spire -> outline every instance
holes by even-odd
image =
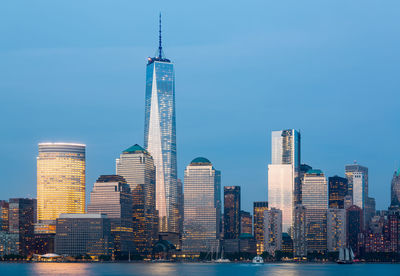
[[[160,56],[158,56],[161,60],[162,58],[162,37],[161,22],[161,13],[160,11],[159,18],[159,50],[158,48],[159,52],[158,55]]]

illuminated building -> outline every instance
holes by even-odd
[[[327,191],[327,183],[326,178],[323,172],[319,170],[309,170],[304,176],[304,180],[302,184],[302,204],[306,210],[307,232],[307,248],[308,252],[324,252],[327,248],[326,225],[326,217],[328,204]]]
[[[268,202],[264,201],[260,202],[254,202],[253,205],[253,216],[254,224],[253,222],[254,227],[253,232],[254,230],[254,238],[256,239],[257,245],[257,254],[259,255],[263,253],[264,251],[264,211],[269,209],[268,208]]]
[[[129,186],[122,176],[114,175],[101,175],[94,185],[91,195],[91,200],[88,206],[88,213],[106,214],[110,221],[111,225],[111,232],[114,242],[114,254],[118,257],[122,255],[128,256],[130,252],[135,252],[136,250],[134,243],[132,213],[132,195]]]
[[[126,181],[130,188],[132,195],[133,205],[132,216],[133,220],[134,238],[136,246],[138,252],[146,254],[151,251],[154,244],[157,240],[158,232],[158,215],[156,209],[156,199],[155,194],[156,190],[155,181],[155,168],[153,159],[149,152],[144,149],[140,146],[136,144],[123,151],[119,159],[116,160],[116,174],[122,176]]]
[[[6,231],[0,231],[0,257],[2,257],[6,255],[11,255],[11,254],[15,255],[19,255],[20,254],[19,247],[19,234],[11,233],[10,233]]]
[[[330,252],[334,251],[338,252],[340,248],[346,247],[346,209],[329,208],[327,212],[327,248]]]
[[[273,208],[264,211],[264,248],[269,254],[274,255],[276,250],[281,250],[282,244],[282,212],[278,209]]]
[[[368,168],[355,163],[356,164],[346,165],[345,168],[345,174],[348,181],[348,190],[353,199],[353,204],[359,206],[362,210],[364,206],[364,201],[368,196]],[[356,183],[353,182],[356,181]]]
[[[219,245],[219,240],[221,212],[221,201],[220,197],[221,176],[220,172],[216,170],[208,159],[201,157],[196,158],[186,167],[184,181],[184,222],[183,245],[183,251],[187,254],[197,255],[201,252],[206,252],[215,251]]]
[[[34,239],[34,231],[35,211],[36,199],[20,198],[11,198],[9,201],[9,233],[18,235],[18,247],[19,255],[27,256],[32,253],[32,247]]]
[[[241,234],[245,234],[252,235],[253,231],[252,230],[252,215],[248,212],[244,211],[240,211],[240,224]]]
[[[271,149],[272,151],[271,162],[268,166],[268,202],[270,207],[276,208],[282,210],[282,222],[283,232],[290,232],[292,227],[293,219],[292,217],[295,204],[301,203],[301,192],[300,169],[300,133],[292,128],[287,130],[277,131],[272,131],[272,138]]]
[[[81,144],[63,143],[39,143],[39,154],[37,158],[37,215],[38,223],[35,227],[35,232],[42,233],[55,233],[55,221],[61,213],[85,213],[85,145]]]
[[[237,239],[240,234],[240,211],[241,207],[240,200],[240,186],[225,186],[224,189],[224,239]]]
[[[176,131],[175,106],[175,86],[174,65],[170,60],[165,58],[163,54],[161,42],[161,16],[160,19],[160,28],[159,47],[157,57],[149,58],[147,63],[146,76],[145,117],[144,147],[150,153],[153,158],[156,169],[156,208],[159,214],[160,232],[173,232],[178,233],[179,229],[179,212],[178,199],[177,166]]]
[[[87,254],[93,258],[97,258],[103,255],[107,256],[111,256],[114,245],[112,241],[110,222],[106,215],[102,214],[60,214],[59,218],[56,221],[55,252],[60,255],[65,255],[75,257]]]
[[[329,208],[338,208],[343,209],[344,207],[344,199],[345,197],[348,193],[347,184],[348,182],[346,178],[344,178],[337,176],[333,176],[335,177],[329,177],[329,185],[328,189],[329,199]]]
[[[294,213],[294,217],[293,238],[293,242],[294,256],[300,257],[304,257],[307,256],[307,229],[306,210],[304,206],[302,205],[296,205],[295,208]]]
[[[8,231],[9,225],[9,204],[7,201],[1,200],[0,201],[0,231]]]

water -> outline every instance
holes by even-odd
[[[212,276],[217,275],[232,276],[236,275],[257,276],[265,275],[292,276],[334,276],[374,275],[381,276],[400,276],[400,264],[358,264],[348,265],[326,264],[266,264],[262,265],[244,264],[237,264],[233,263],[227,264],[179,263],[28,263],[24,264],[12,263],[0,263],[0,276],[11,275],[84,275],[118,275],[145,276],[149,275],[162,276],[192,276],[203,275]]]

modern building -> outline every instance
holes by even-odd
[[[400,207],[400,169],[396,171],[395,170],[391,183],[391,206],[393,206]]]
[[[252,215],[248,212],[244,211],[240,211],[240,224],[241,234],[253,235],[252,226]]]
[[[207,158],[199,157],[192,160],[192,162],[186,167],[184,179],[184,220],[183,249],[184,253],[190,255],[197,255],[201,252],[206,252],[215,251],[219,246],[219,240],[221,212],[221,201],[220,197],[221,183],[221,176],[220,171],[215,170],[211,162]]]
[[[299,257],[303,257],[307,256],[307,227],[306,212],[306,208],[302,205],[299,204],[295,206],[294,215],[293,239],[293,246],[294,256]]]
[[[105,214],[109,218],[111,225],[111,232],[114,243],[114,255],[118,257],[123,256],[128,256],[130,252],[133,253],[136,251],[134,240],[132,214],[133,198],[129,186],[124,178],[118,175],[101,175],[94,184],[93,191],[92,189],[90,203],[88,206],[88,213],[95,214]],[[136,233],[139,229],[135,229]]]
[[[300,165],[300,133],[292,128],[287,130],[277,131],[272,131],[272,137],[271,150],[272,154],[271,159],[271,163],[268,167],[268,198],[269,206],[275,208],[282,210],[282,218],[283,232],[290,232],[292,227],[294,205],[301,203],[301,196]]]
[[[146,73],[145,117],[144,147],[150,153],[154,160],[156,171],[156,207],[159,213],[160,229],[161,232],[173,232],[178,233],[179,229],[178,185],[177,182],[177,164],[175,98],[175,87],[174,64],[164,56],[161,41],[161,16],[160,19],[159,46],[157,56],[152,58],[148,58]]]
[[[183,184],[181,180],[182,179],[178,179],[178,200],[179,218],[179,232],[180,240],[182,237],[183,230],[184,214],[184,201]]]
[[[268,202],[266,201],[263,201],[259,202],[254,202],[253,205],[253,223],[254,227],[253,229],[254,233],[254,237],[256,241],[257,245],[257,254],[259,255],[263,253],[264,251],[264,211],[269,209],[268,208]]]
[[[281,251],[285,253],[289,256],[293,257],[294,251],[294,247],[293,240],[290,235],[286,233],[282,233],[282,240]]]
[[[368,196],[368,168],[360,165],[356,163],[345,166],[345,174],[348,181],[348,193],[352,196],[353,200],[353,204],[359,206],[362,210],[364,207],[365,201]]]
[[[35,232],[50,233],[55,233],[55,221],[61,213],[85,213],[85,150],[86,146],[84,144],[64,143],[39,143],[39,154],[37,158],[37,217],[38,223],[35,227]]]
[[[358,239],[359,232],[360,233],[362,233],[363,229],[363,210],[359,207],[355,205],[353,205],[346,210],[346,228],[347,246],[351,248],[354,252],[355,254],[359,254]]]
[[[225,186],[224,189],[224,239],[235,239],[239,238],[241,232],[240,213],[241,208],[240,195],[241,197],[240,190],[240,186]]]
[[[0,231],[0,257],[2,257],[6,255],[20,255],[19,244],[20,239],[19,238],[19,234],[11,233],[10,233],[6,231]]]
[[[119,159],[116,160],[116,174],[123,177],[129,186],[132,194],[133,206],[132,212],[134,235],[134,239],[138,252],[142,254],[149,253],[158,239],[158,214],[156,208],[156,189],[154,160],[148,151],[136,144],[135,145],[123,151]]]
[[[275,255],[275,251],[281,250],[282,246],[282,211],[278,209],[273,208],[264,211],[264,248],[270,255]]]
[[[4,200],[0,200],[0,231],[8,231],[9,225],[9,204],[8,202]]]
[[[306,210],[307,232],[307,248],[308,252],[322,252],[326,251],[327,247],[326,224],[326,217],[328,204],[327,183],[324,173],[320,170],[309,170],[304,176],[304,180],[302,184],[302,203]]]
[[[35,219],[36,199],[20,198],[11,198],[9,201],[9,233],[18,235],[18,241],[17,243],[18,247],[19,255],[27,256],[32,253],[32,247],[34,236],[34,225]],[[14,239],[14,237],[11,238]]]
[[[60,215],[56,222],[55,253],[74,257],[86,255],[87,254],[93,258],[97,258],[103,255],[107,256],[111,256],[114,247],[112,239],[110,222],[106,215],[102,214],[60,214]]]
[[[346,247],[346,209],[329,208],[327,212],[327,248],[329,252],[338,252],[340,248]]]
[[[329,196],[329,208],[338,208],[343,209],[344,207],[344,199],[345,197],[348,193],[348,189],[347,185],[348,181],[347,178],[343,178],[338,176],[332,176],[334,177],[329,177],[328,198]]]

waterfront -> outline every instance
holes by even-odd
[[[271,275],[298,276],[305,275],[309,276],[358,275],[375,275],[394,276],[400,275],[400,264],[355,264],[351,265],[323,264],[300,264],[286,263],[257,265],[240,263],[218,264],[192,263],[0,263],[0,275],[30,275],[34,276],[41,275],[122,275],[145,276],[149,275],[164,276],[188,276],[204,275],[211,276],[216,275],[248,275],[252,276]]]

